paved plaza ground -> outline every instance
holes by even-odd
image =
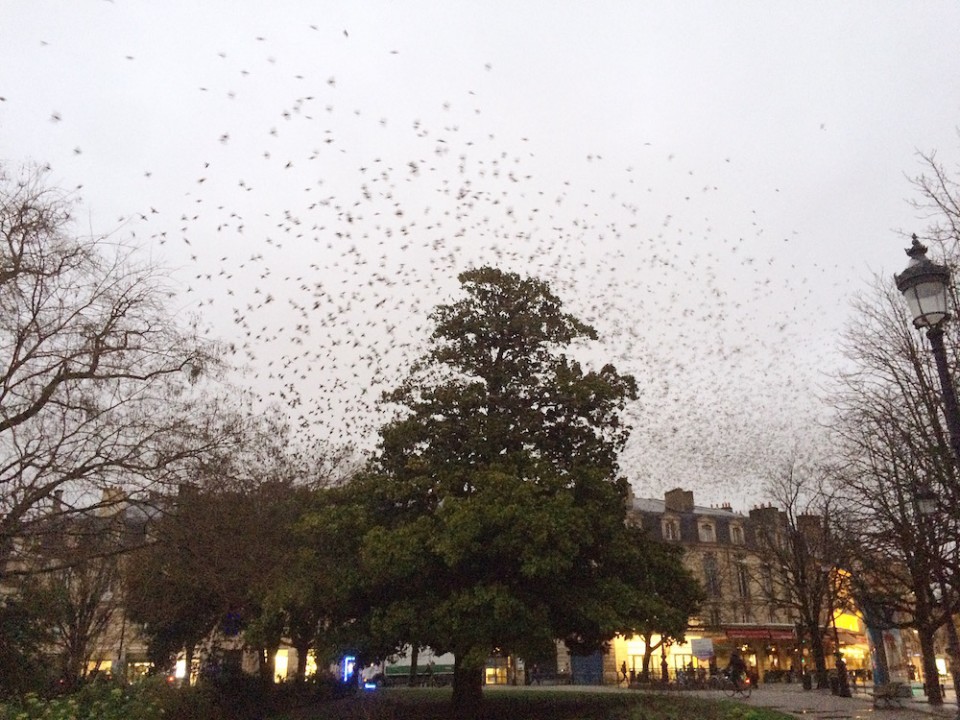
[[[929,705],[919,689],[914,689],[915,697],[903,699],[902,708],[874,708],[869,686],[860,685],[851,698],[844,698],[833,695],[827,690],[803,690],[799,684],[778,684],[762,685],[755,689],[747,704],[775,709],[808,720],[878,720],[886,717],[892,720],[928,720],[932,718],[956,718],[958,712],[956,696],[951,685],[946,687],[946,702],[943,707],[937,708]],[[591,687],[566,685],[554,687],[559,691],[598,690],[614,692],[638,692],[627,688],[613,686]],[[668,691],[704,697],[720,698],[722,694],[715,690],[699,691]],[[484,692],[507,692],[523,689],[506,686],[488,686]]]
[[[816,718],[820,720],[838,720],[874,718],[896,718],[900,720],[928,720],[932,717],[957,718],[956,695],[950,687],[947,693],[947,702],[940,708],[930,706],[920,691],[914,690],[917,696],[903,699],[902,708],[874,708],[869,685],[865,688],[861,685],[851,698],[838,697],[825,690],[804,691],[801,686],[785,684],[769,684],[755,689],[749,703],[782,711],[800,718]]]

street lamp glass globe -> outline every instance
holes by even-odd
[[[914,325],[919,328],[936,327],[947,318],[947,286],[936,278],[928,281],[922,281],[907,289],[902,290],[913,318]]]
[[[927,248],[914,236],[912,247],[906,251],[911,258],[911,262],[902,274],[896,276],[897,287],[903,294],[913,318],[914,325],[918,328],[935,328],[949,318],[948,305],[948,291],[950,280],[950,271],[946,266],[935,264],[926,257]]]

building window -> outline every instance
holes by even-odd
[[[722,623],[722,614],[719,605],[713,605],[708,608],[709,622],[710,626],[719,627]]]
[[[743,528],[738,525],[731,525],[731,542],[736,545],[742,545],[744,542],[744,537]]]
[[[720,597],[721,591],[716,558],[711,552],[704,556],[703,564],[704,570],[704,586],[709,597]]]
[[[777,601],[778,597],[776,585],[774,581],[772,568],[768,565],[763,567],[762,575],[763,587],[764,593],[767,599],[773,602]]]
[[[662,521],[662,531],[664,539],[670,541],[679,541],[680,539],[679,524],[677,520],[673,518],[664,518]]]
[[[746,564],[742,561],[738,561],[735,566],[736,571],[737,587],[739,596],[744,599],[750,599],[750,590],[749,573]]]
[[[715,542],[715,526],[711,523],[701,523],[699,526],[699,538],[700,542],[710,543]]]

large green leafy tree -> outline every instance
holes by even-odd
[[[486,267],[461,273],[462,300],[435,308],[431,350],[389,399],[402,409],[398,418],[384,427],[374,473],[357,482],[372,521],[359,545],[373,630],[388,639],[455,653],[454,701],[456,717],[475,717],[480,700],[483,663],[493,652],[541,653],[544,646],[561,637],[575,653],[595,651],[618,632],[635,629],[649,616],[646,588],[625,566],[644,555],[643,538],[625,525],[626,481],[618,477],[617,456],[629,433],[619,416],[636,394],[634,379],[605,364],[600,371],[586,371],[567,353],[574,344],[589,350],[585,341],[596,340],[596,330],[561,309],[561,302],[544,282]]]
[[[633,603],[629,610],[631,624],[627,630],[639,635],[644,639],[645,650],[642,661],[641,676],[645,680],[650,679],[650,667],[653,651],[659,649],[665,651],[665,644],[684,641],[690,617],[698,612],[705,598],[703,589],[697,580],[682,564],[683,548],[673,544],[645,541],[645,533],[638,528],[629,528],[633,539],[616,557],[621,565],[617,575],[629,586],[629,598]],[[654,644],[653,636],[658,634],[659,640]]]

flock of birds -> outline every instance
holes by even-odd
[[[177,291],[171,301],[177,314],[194,314],[227,349],[247,385],[267,404],[281,404],[305,447],[319,440],[369,449],[384,418],[380,393],[397,385],[427,345],[430,309],[457,296],[457,273],[484,263],[547,280],[571,312],[598,328],[601,341],[573,350],[588,364],[611,362],[637,377],[641,397],[627,412],[634,432],[621,464],[639,495],[654,495],[680,484],[720,501],[750,497],[822,414],[818,393],[822,311],[808,274],[828,272],[792,249],[803,237],[767,233],[762,210],[745,206],[738,223],[721,219],[721,209],[735,201],[736,158],[723,158],[707,173],[683,164],[682,153],[642,141],[613,159],[603,150],[568,158],[565,148],[543,148],[534,132],[514,132],[484,115],[484,98],[497,93],[496,65],[481,60],[464,74],[479,86],[419,109],[379,107],[375,94],[363,108],[342,99],[351,77],[283,64],[284,42],[256,36],[245,50],[208,50],[219,69],[194,87],[197,104],[220,128],[188,137],[189,160],[171,160],[160,151],[151,167],[123,167],[121,180],[131,188],[114,234],[128,238],[168,270]],[[82,178],[100,162],[66,112],[52,107],[47,118],[55,178]],[[350,43],[349,30],[309,26],[303,30]],[[4,97],[0,120],[18,113],[17,97]],[[274,79],[282,72],[296,91],[285,96]],[[134,65],[138,56],[119,54],[116,62]],[[163,137],[162,147],[181,138]]]

